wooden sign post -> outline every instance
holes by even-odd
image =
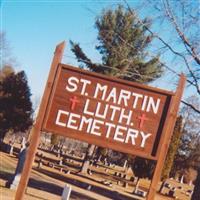
[[[160,180],[162,171],[170,142],[171,137],[173,132],[176,120],[179,107],[183,93],[186,80],[186,77],[182,74],[181,74],[178,86],[174,97],[173,98],[170,107],[172,108],[168,111],[167,116],[167,124],[166,122],[164,128],[163,133],[163,137],[161,142],[162,146],[161,145],[159,151],[158,159],[156,163],[156,167],[154,173],[149,190],[147,200],[153,200],[155,196],[157,190],[158,184]]]
[[[34,162],[35,154],[39,143],[41,128],[42,130],[42,124],[45,114],[48,102],[49,97],[51,92],[55,76],[57,69],[58,64],[61,62],[65,46],[65,42],[63,42],[58,45],[57,46],[54,53],[54,57],[51,66],[48,79],[46,85],[44,93],[42,99],[37,117],[33,126],[30,133],[30,144],[26,157],[25,163],[23,169],[22,175],[16,192],[15,199],[16,200],[23,200],[24,195],[28,182],[32,166],[33,160]]]
[[[178,87],[175,93],[148,86],[98,74],[60,63],[64,48],[64,42],[57,46],[46,87],[36,122],[32,129],[31,133],[32,137],[22,176],[16,195],[16,200],[21,200],[23,196],[28,180],[32,164],[39,140],[40,131],[44,131],[53,133],[80,140],[89,143],[145,158],[151,159],[157,162],[154,174],[147,199],[153,200],[156,192],[156,188],[159,180],[175,123],[180,101],[183,91],[185,80],[185,76],[181,75]]]

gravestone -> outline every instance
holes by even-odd
[[[40,154],[39,157],[38,166],[37,166],[39,170],[42,166],[43,162],[42,163],[43,154]]]
[[[92,186],[92,185],[89,184],[87,188],[87,190],[91,190]]]
[[[26,147],[26,141],[25,137],[22,137],[21,145],[20,150],[21,153]]]
[[[9,144],[8,149],[8,153],[11,155],[13,155],[13,152],[15,140],[15,135],[13,136],[12,137],[9,141],[9,143],[8,146]]]
[[[193,193],[193,190],[188,190],[185,192],[187,193],[185,194],[191,198]]]
[[[180,179],[180,183],[183,184],[184,182],[184,175],[182,175]]]
[[[15,172],[15,173],[12,180],[7,182],[6,186],[10,188],[11,189],[15,189],[13,190],[17,189],[21,176],[21,175],[23,168],[26,156],[27,148],[28,144],[25,145],[25,140],[22,140],[22,147],[18,156],[19,157],[17,165]]]
[[[62,166],[63,164],[63,158],[61,157],[59,161],[59,165]]]
[[[97,162],[101,162],[101,157],[103,156],[100,155],[97,161]]]
[[[125,171],[127,166],[128,160],[125,160],[124,164],[123,165],[123,170]]]
[[[128,182],[124,182],[123,187],[125,187],[127,189],[129,186]]]
[[[175,197],[175,194],[176,188],[174,187],[170,189],[168,195],[171,197]]]
[[[71,185],[70,187],[67,183],[64,187],[62,195],[61,200],[69,200],[71,192]]]
[[[9,153],[11,155],[13,155],[14,144],[10,144],[10,148]]]
[[[54,145],[53,144],[50,148],[50,150],[52,153],[54,149]]]
[[[88,174],[91,175],[92,175],[92,172],[89,168],[88,170]]]
[[[81,154],[81,159],[84,160],[85,156],[85,154]]]
[[[147,194],[147,192],[139,189],[136,189],[138,190],[134,193],[140,196],[145,197]]]
[[[57,151],[56,157],[60,158],[61,154],[61,150],[59,148]]]

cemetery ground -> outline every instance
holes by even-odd
[[[72,192],[70,196],[70,200],[123,200],[130,200],[145,199],[132,193],[135,187],[135,182],[132,173],[125,172],[123,167],[115,165],[109,165],[99,161],[96,164],[90,165],[88,174],[83,174],[79,172],[82,164],[83,158],[68,152],[67,152],[61,157],[51,150],[40,147],[37,152],[35,162],[34,162],[28,186],[25,196],[25,200],[49,200],[53,199],[57,200],[61,199],[64,186],[67,184],[72,187]],[[7,181],[11,179],[15,171],[18,159],[18,155],[20,144],[15,144],[13,154],[9,154],[8,152],[1,152],[0,159],[0,194],[1,200],[10,200],[14,199],[15,191],[8,188],[6,186]],[[190,198],[186,191],[194,189],[186,184],[182,184],[174,180],[167,180],[168,186],[163,189],[163,194],[158,194],[156,196],[156,200],[169,200],[175,198],[164,195],[165,193],[169,193],[169,187],[176,187],[175,196],[180,200],[189,200]],[[150,181],[142,179],[139,185],[139,190],[146,191],[147,193]]]

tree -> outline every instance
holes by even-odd
[[[180,145],[176,154],[175,160],[174,162],[173,171],[177,171],[182,169],[186,169],[193,166],[192,162],[193,154],[196,155],[196,151],[198,151],[198,147],[200,144],[199,136],[200,132],[199,128],[200,126],[200,121],[198,113],[197,113],[191,108],[186,105],[182,107],[181,112],[180,112],[183,118],[183,133],[180,141]],[[195,96],[191,96],[186,99],[187,101],[188,102],[198,108],[200,104],[198,98]]]
[[[145,12],[149,14],[149,17],[153,18],[154,29],[147,26],[138,17],[138,23],[142,24],[148,33],[154,36],[156,43],[152,47],[156,53],[158,53],[166,60],[164,66],[167,70],[171,72],[171,76],[176,75],[178,78],[183,71],[187,76],[188,89],[193,89],[198,95],[200,98],[200,53],[199,45],[200,39],[200,34],[199,36],[200,29],[199,22],[200,24],[199,9],[199,1],[189,1],[185,0],[177,1],[171,1],[167,0],[159,1],[147,0],[141,1],[141,5],[147,5],[144,7]],[[192,108],[196,112],[200,115],[200,109],[197,108],[192,104],[183,99],[182,98],[182,103]],[[130,12],[134,15],[128,1],[124,0],[125,3]],[[142,8],[140,12],[143,12]],[[174,66],[173,68],[170,66]]]
[[[136,157],[131,167],[133,171],[135,176],[138,177],[134,192],[136,192],[138,188],[139,184],[139,180],[142,178],[150,178],[150,179],[152,178],[155,166],[155,161],[141,158],[140,157]]]
[[[2,80],[0,82],[0,128],[0,136],[1,140],[3,140],[7,131],[9,130],[13,132],[25,131],[26,130],[32,125],[32,104],[30,98],[31,95],[30,90],[28,86],[27,79],[24,71],[22,71],[15,74],[16,73],[11,73]]]
[[[11,66],[15,64],[16,66],[16,62],[11,53],[11,49],[9,44],[7,40],[6,41],[6,36],[5,32],[0,32],[0,50],[1,48],[0,54],[1,60],[0,65],[0,69],[1,69],[6,66]]]
[[[161,179],[165,180],[165,179],[169,178],[169,176],[173,163],[178,147],[180,143],[180,139],[182,134],[182,116],[179,116],[176,121],[175,127],[173,133],[170,145],[168,151],[165,161],[164,167],[162,171]]]
[[[95,150],[95,145],[93,145],[89,144],[87,149],[83,164],[82,165],[81,169],[81,173],[86,174],[88,173],[88,170],[91,158],[92,158],[94,150]]]
[[[196,200],[200,195],[199,191],[200,191],[199,187],[200,183],[199,181],[200,163],[200,128],[199,130],[200,125],[200,121],[199,114],[192,109],[192,108],[185,105],[181,110],[181,114],[183,117],[183,134],[180,141],[180,145],[179,147],[174,161],[172,173],[174,173],[178,171],[182,171],[183,173],[190,168],[196,169],[198,173],[197,178],[195,182],[195,186],[194,193],[192,200]],[[194,105],[198,110],[200,106],[199,100],[196,96],[192,96],[187,99],[186,99],[188,103]]]
[[[195,142],[193,150],[190,153],[190,155],[188,161],[190,163],[191,167],[192,167],[197,170],[197,177],[195,181],[195,185],[194,190],[192,197],[192,200],[196,200],[200,198],[200,135],[198,135],[196,142]]]
[[[159,56],[157,55],[153,58],[149,58],[147,50],[150,44],[153,39],[153,36],[148,34],[144,26],[140,24],[137,20],[136,13],[132,10],[133,14],[126,10],[123,6],[119,5],[115,10],[110,9],[104,10],[101,14],[97,19],[95,24],[98,31],[98,36],[97,38],[99,43],[96,47],[96,50],[101,54],[102,58],[102,62],[97,64],[90,59],[88,57],[81,48],[78,43],[70,41],[71,45],[71,50],[75,55],[82,68],[86,68],[91,71],[100,73],[105,74],[109,76],[113,76],[131,81],[146,83],[150,82],[161,76],[163,71],[163,66],[159,60]],[[151,23],[147,18],[141,21],[150,28]],[[94,149],[92,145],[90,149]]]
[[[193,140],[193,144],[191,149],[189,153],[189,155],[186,161],[186,165],[184,165],[188,168],[192,168],[196,170],[197,172],[197,177],[195,181],[195,185],[192,197],[192,200],[196,200],[200,198],[200,136],[199,133],[195,140]]]
[[[163,181],[162,186],[161,184],[160,192],[162,192],[162,189],[165,183],[165,181],[168,177],[169,179],[170,172],[173,165],[173,163],[178,147],[180,143],[180,139],[182,134],[182,116],[179,116],[176,121],[176,122],[173,133],[170,145],[168,151],[165,161],[164,167],[162,171],[161,178]]]
[[[147,49],[151,42],[154,37],[149,35],[142,25],[137,22],[135,14],[133,15],[130,13],[120,5],[114,10],[109,9],[103,11],[100,17],[98,17],[95,24],[98,31],[98,37],[99,45],[96,46],[96,48],[102,56],[102,63],[98,64],[95,63],[90,60],[83,51],[78,44],[71,41],[72,50],[74,53],[77,59],[81,64],[81,67],[85,67],[92,71],[133,81],[141,82],[146,83],[152,81],[157,78],[160,77],[163,71],[162,64],[160,64],[158,55],[151,59],[148,59],[147,53]],[[147,19],[142,20],[144,24],[149,27],[152,23]]]

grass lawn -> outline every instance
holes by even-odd
[[[130,193],[134,187],[132,183],[126,188],[114,182],[112,187],[107,186],[102,184],[100,180],[112,179],[113,177],[111,175],[113,169],[109,169],[109,171],[105,173],[105,169],[103,167],[96,168],[92,167],[91,169],[97,171],[91,176],[88,175],[84,176],[71,169],[71,174],[66,174],[61,172],[57,169],[44,166],[40,169],[36,168],[37,164],[35,163],[32,170],[29,182],[29,186],[26,191],[25,200],[60,200],[61,198],[62,190],[67,182],[72,188],[72,194],[71,192],[70,200],[130,200],[135,200],[137,197]],[[15,191],[9,189],[5,187],[6,181],[11,178],[14,173],[17,162],[17,158],[15,156],[11,156],[5,153],[0,152],[0,169],[1,173],[0,178],[0,196],[3,198],[0,200],[9,200],[14,199]],[[155,200],[170,200],[174,199],[158,194],[157,195]],[[184,195],[184,193],[179,192],[180,200],[189,200],[190,198]],[[149,182],[145,180],[141,180],[141,187],[147,187],[149,184]],[[173,184],[176,186],[180,184],[173,181],[169,180],[171,184]],[[91,185],[91,189],[87,190],[89,185]],[[187,189],[191,187],[183,185]],[[136,199],[144,199],[139,197]],[[53,155],[47,155],[49,156],[53,157]]]

